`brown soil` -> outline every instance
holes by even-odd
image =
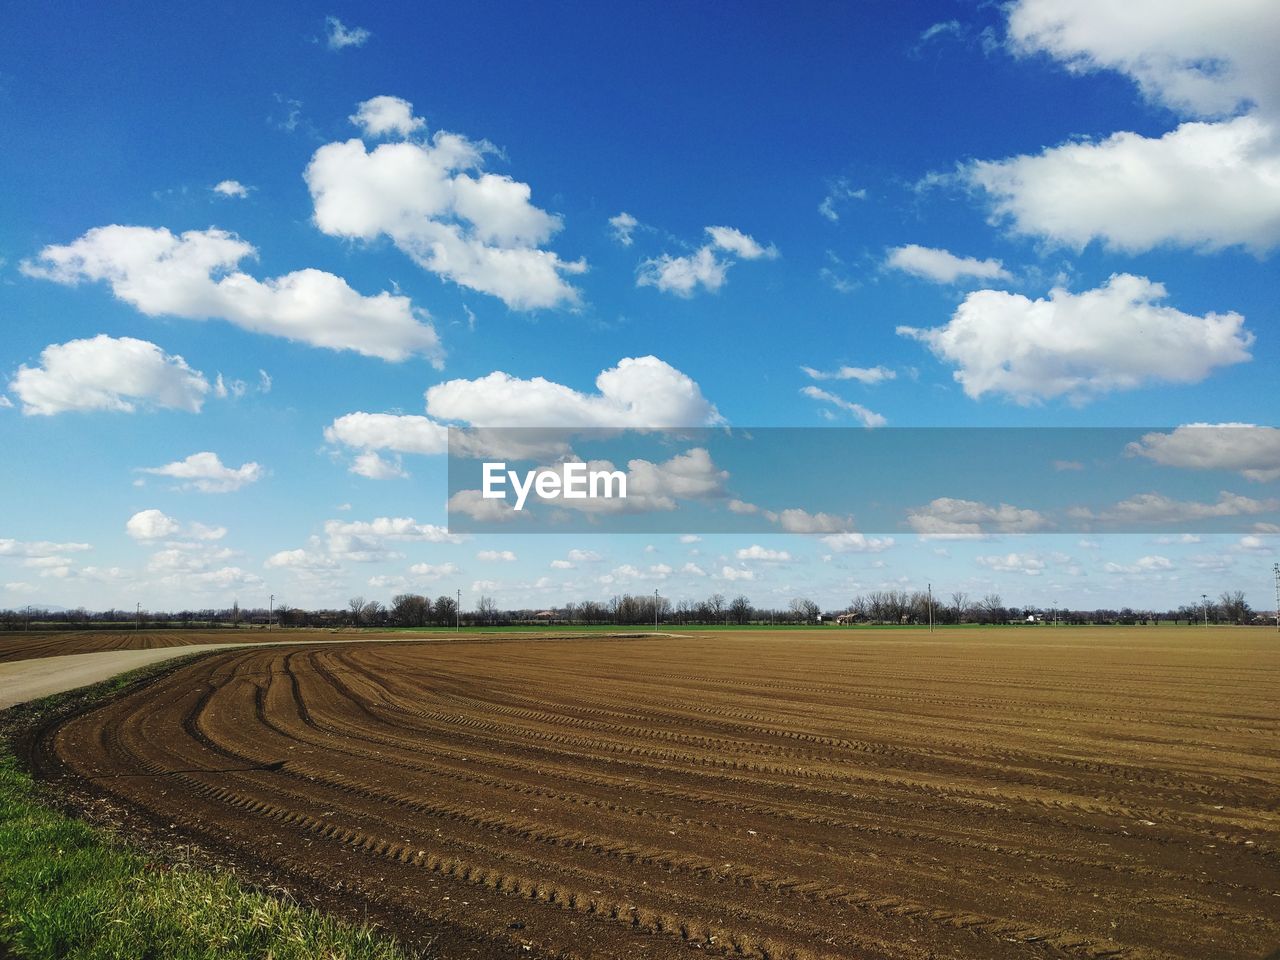
[[[155,823],[385,920],[413,942],[435,935],[439,956],[678,957],[690,950],[757,957],[999,960],[1012,957],[1260,958],[1280,944],[1280,644],[1274,634],[1244,629],[1044,629],[938,634],[843,631],[731,635],[625,642],[598,640],[242,649],[212,655],[67,722],[43,738],[45,773],[62,770],[101,796],[137,806]]]

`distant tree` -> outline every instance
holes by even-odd
[[[1224,591],[1219,598],[1219,602],[1224,618],[1230,622],[1238,624],[1244,623],[1250,618],[1251,610],[1243,591]]]
[[[276,621],[279,626],[284,627],[288,626],[294,610],[287,602],[281,601],[276,604],[275,611]]]
[[[821,612],[819,605],[813,601],[806,598],[794,598],[790,603],[790,609],[793,615],[801,622],[812,622],[816,621]]]
[[[487,624],[493,623],[496,619],[496,602],[490,597],[482,595],[477,602],[476,612],[478,620],[482,623]],[[572,620],[572,611],[570,611],[568,619]]]
[[[430,608],[430,602],[425,596],[409,593],[396,595],[393,599],[389,614],[393,622],[402,627],[423,627],[428,619]]]
[[[363,596],[357,596],[349,599],[348,604],[348,608],[353,626],[359,626],[362,622],[362,616],[367,603]]]
[[[729,605],[729,616],[732,621],[737,624],[742,625],[750,622],[752,611],[751,603],[747,597],[743,595],[739,595],[732,600]]]
[[[709,597],[706,603],[708,618],[715,623],[723,620],[726,607],[726,601],[724,596],[717,592]]]
[[[959,591],[951,593],[950,604],[950,609],[955,623],[963,623],[969,608],[969,598],[966,592]]]
[[[1003,600],[999,594],[988,594],[979,602],[978,607],[983,622],[989,624],[1003,623],[1007,617],[1007,612],[1003,604]]]
[[[441,626],[454,626],[457,621],[458,606],[454,597],[447,595],[440,595],[432,606],[432,622]]]
[[[386,620],[386,608],[384,604],[376,600],[371,600],[366,603],[361,613],[361,621],[365,624],[371,626],[381,625]]]

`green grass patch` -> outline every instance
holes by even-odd
[[[110,833],[60,812],[47,803],[7,742],[0,740],[0,954],[39,960],[250,960],[407,960],[418,957],[375,928],[344,922],[286,898],[247,887],[228,872],[200,867],[177,857],[153,858]],[[113,680],[94,689],[97,696],[126,685],[137,676]],[[42,713],[54,707],[53,698],[24,709]]]

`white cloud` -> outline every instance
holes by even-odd
[[[756,505],[737,499],[730,499],[727,504],[727,508],[734,513],[747,515],[758,513],[761,509]]]
[[[1045,529],[1052,526],[1051,522],[1037,511],[1002,503],[994,506],[976,501],[953,498],[936,498],[927,505],[910,509],[906,518],[909,526],[916,532],[923,535],[974,536],[992,533],[1027,533]]]
[[[126,531],[129,536],[141,542],[149,542],[165,540],[179,540],[191,542],[221,540],[226,534],[226,527],[211,527],[198,522],[184,524],[156,509],[147,509],[133,514],[126,523]]]
[[[694,534],[685,534],[678,537],[680,544],[695,544],[702,541],[702,537]]]
[[[231,179],[227,179],[219,182],[211,188],[215,192],[225,197],[243,199],[248,197],[250,188],[246,186],[238,181]]]
[[[879,553],[891,548],[895,543],[894,539],[889,537],[883,538],[868,537],[862,533],[854,532],[844,532],[821,537],[822,542],[836,553],[853,552]]]
[[[414,116],[412,104],[399,97],[381,95],[362,102],[358,105],[356,113],[349,117],[350,121],[362,130],[365,136],[375,140],[393,134],[403,139],[408,137],[425,126],[426,122],[423,118]]]
[[[712,292],[719,290],[725,282],[728,270],[737,257],[744,260],[771,259],[778,257],[778,250],[771,245],[767,247],[760,244],[752,237],[734,228],[722,226],[710,226],[705,229],[711,240],[691,254],[684,256],[661,255],[644,261],[637,271],[637,286],[653,286],[662,291],[688,298],[700,287]]]
[[[778,524],[785,532],[804,534],[826,534],[850,532],[854,525],[852,518],[839,516],[821,512],[811,513],[799,508],[790,508],[777,512],[765,511],[764,515],[769,521]]]
[[[335,419],[324,431],[325,441],[363,450],[390,450],[398,453],[435,454],[446,452],[448,445],[448,429],[425,416],[382,414],[355,412]]]
[[[1098,0],[1022,0],[1009,7],[1009,46],[1018,54],[1048,53],[1076,73],[1113,69],[1133,79],[1147,98],[1192,118],[1228,118],[1184,123],[1158,139],[1124,131],[1100,141],[1083,140],[1047,149],[1040,154],[972,164],[962,171],[969,182],[992,195],[996,217],[1008,219],[1015,230],[1081,248],[1095,238],[1114,248],[1137,253],[1165,243],[1210,250],[1240,244],[1260,253],[1280,243],[1280,142],[1277,131],[1280,67],[1274,52],[1280,45],[1280,9],[1268,0],[1228,0],[1213,4],[1143,0],[1119,4]]]
[[[833,371],[828,372],[802,365],[801,370],[812,379],[821,381],[830,380],[854,380],[865,385],[876,385],[883,382],[896,379],[897,374],[894,370],[881,366],[865,368],[855,367],[844,365]]]
[[[998,259],[979,260],[972,257],[960,257],[944,249],[924,247],[916,244],[910,244],[889,249],[885,266],[940,284],[951,284],[965,278],[988,280],[1010,280],[1010,275]]]
[[[596,376],[597,394],[586,394],[540,377],[524,380],[499,371],[475,380],[453,380],[430,387],[426,393],[427,413],[442,420],[456,420],[484,427],[623,427],[650,428],[709,425],[722,422],[722,418],[691,378],[654,356],[627,358]]]
[[[358,454],[353,458],[348,472],[374,480],[396,479],[408,477],[408,473],[404,470],[398,455],[390,459],[382,457],[378,452],[368,450]]]
[[[707,576],[706,572],[699,566],[692,562],[686,562],[679,571],[683,574],[692,576],[705,577]]]
[[[1272,498],[1262,500],[1249,498],[1221,490],[1217,502],[1177,501],[1163,494],[1153,493],[1140,494],[1117,503],[1111,507],[1101,511],[1080,507],[1071,509],[1069,513],[1074,519],[1124,525],[1137,524],[1168,524],[1199,520],[1255,515],[1280,510],[1280,499]]]
[[[1022,554],[1012,552],[1004,555],[979,556],[974,559],[976,563],[997,572],[1012,572],[1035,576],[1040,575],[1047,566],[1046,562],[1037,556],[1029,554]]]
[[[817,208],[820,215],[832,222],[838,222],[840,215],[838,207],[842,202],[852,199],[865,199],[868,193],[864,188],[854,189],[847,179],[841,178],[830,182],[826,195]]]
[[[1280,138],[1275,127],[1251,115],[1221,122],[1188,122],[1157,139],[1122,131],[1100,141],[1083,140],[1045,149],[1042,153],[974,163],[963,169],[966,180],[991,196],[994,218],[1008,222],[1016,233],[1042,237],[1079,250],[1095,239],[1116,250],[1137,253],[1165,244],[1210,251],[1240,244],[1259,254],[1280,244]]]
[[[751,547],[737,549],[735,556],[740,561],[756,561],[780,563],[790,562],[792,558],[789,552],[782,550],[772,550],[754,543]]]
[[[1008,39],[1017,54],[1048,53],[1076,73],[1104,70],[1120,71],[1134,80],[1147,98],[1185,114],[1210,117],[1232,114],[1253,104],[1272,109],[1280,89],[1280,67],[1274,53],[1280,46],[1280,12],[1270,0],[1224,0],[1213,4],[1159,0],[1129,0],[1121,5],[1104,0],[1020,0],[1008,8]]]
[[[481,550],[476,555],[476,559],[486,562],[516,562],[517,556],[512,550]]]
[[[562,559],[558,559],[551,561],[550,566],[552,569],[563,570],[574,569],[575,565],[570,561]]]
[[[193,454],[182,460],[173,462],[160,467],[140,468],[140,472],[182,480],[182,489],[193,489],[206,493],[223,493],[236,491],[261,479],[265,472],[257,462],[248,462],[235,469],[224,465],[216,453],[205,451]]]
[[[721,568],[717,579],[733,582],[744,581],[752,581],[756,579],[755,572],[749,569],[743,568],[737,568],[726,565]]]
[[[1115,574],[1138,575],[1172,570],[1175,566],[1171,560],[1165,557],[1152,555],[1142,557],[1133,564],[1122,564],[1114,562],[1106,562],[1103,567],[1104,572]]]
[[[427,581],[434,581],[455,575],[459,572],[459,568],[452,561],[441,564],[418,563],[411,566],[408,571],[417,579]]]
[[[884,416],[873,411],[860,404],[846,400],[834,394],[814,386],[806,386],[801,389],[801,393],[812,399],[827,403],[847,412],[859,419],[865,427],[872,428],[884,426],[888,421]]]
[[[1241,423],[1227,423],[1219,424],[1196,423],[1180,426],[1169,433],[1150,432],[1125,448],[1128,454],[1145,457],[1164,466],[1194,469],[1215,469],[1237,471],[1246,478],[1258,482],[1269,482],[1280,478],[1280,429]]]
[[[71,542],[31,541],[25,542],[12,539],[0,538],[0,557],[11,557],[29,559],[60,558],[65,553],[86,551],[93,548],[89,543]]]
[[[336,51],[351,47],[359,48],[363,46],[371,36],[370,30],[360,27],[347,27],[337,16],[326,16],[325,20],[326,30],[326,42],[329,50]]]
[[[339,565],[333,558],[317,552],[300,548],[292,550],[285,550],[275,553],[268,557],[264,564],[267,568],[282,569],[290,569],[308,571],[325,571],[337,569]]]
[[[576,548],[569,550],[567,556],[570,562],[577,563],[597,563],[603,560],[602,555],[595,551]]]
[[[42,352],[39,367],[20,366],[9,387],[21,401],[25,415],[52,415],[64,412],[98,410],[133,412],[139,405],[199,412],[211,387],[202,372],[193,370],[181,356],[169,355],[152,342],[128,338],[113,338],[104,335],[47,346]]]
[[[408,517],[380,517],[370,521],[351,521],[329,520],[323,525],[328,551],[332,556],[358,562],[371,562],[390,558],[394,553],[387,548],[388,543],[418,542],[435,543],[460,543],[462,538],[449,532],[446,527],[419,523]]]
[[[304,174],[314,205],[314,223],[327,235],[370,241],[384,234],[422,268],[467,288],[498,297],[511,308],[524,310],[577,304],[581,294],[563,278],[586,271],[586,262],[567,262],[542,247],[561,227],[561,220],[531,204],[531,187],[506,176],[478,172],[489,145],[439,130],[428,140],[384,143],[369,151],[359,139],[325,144],[315,152]],[[416,127],[409,103],[400,100],[393,120],[381,109],[374,129],[393,132]],[[376,121],[361,119],[362,127]]]
[[[640,222],[633,216],[623,211],[608,220],[615,240],[624,247],[629,247],[634,243],[633,234]]]
[[[970,292],[945,326],[926,330],[899,326],[898,333],[926,344],[936,356],[959,367],[953,376],[975,400],[988,393],[1004,394],[1023,404],[1064,395],[1076,403],[1109,391],[1134,389],[1148,382],[1198,383],[1216,368],[1249,360],[1253,335],[1243,328],[1244,318],[1238,313],[1191,315],[1159,302],[1167,296],[1164,286],[1139,276],[1114,274],[1104,286],[1077,294],[1060,287],[1052,289],[1047,300],[993,290]]]
[[[45,246],[36,260],[22,263],[23,273],[71,286],[85,281],[107,281],[114,295],[149,316],[167,315],[195,319],[220,318],[248,330],[336,350],[347,350],[396,362],[419,353],[439,363],[442,353],[435,329],[406,297],[385,292],[369,297],[357,293],[340,277],[315,269],[303,269],[261,282],[236,268],[243,259],[257,255],[255,249],[236,235],[216,228],[174,235],[168,229],[113,225],[91,229],[71,244]]]

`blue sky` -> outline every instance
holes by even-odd
[[[859,591],[925,583],[1027,603],[1176,605],[1229,587],[1269,606],[1275,530],[1228,537],[1008,535],[940,541],[907,535],[834,549],[815,535],[705,536],[452,537],[445,535],[443,425],[651,424],[765,426],[1127,426],[1274,422],[1280,186],[1280,14],[1265,2],[1113,4],[1023,0],[1004,7],[964,3],[755,5],[489,5],[460,8],[213,5],[169,20],[160,8],[11,10],[0,43],[1,194],[0,199],[0,436],[10,467],[0,478],[0,604],[196,606],[261,603],[269,592],[306,606],[411,591],[491,593],[501,606],[532,606],[657,588],[674,597],[744,592],[763,605],[805,593],[834,608]],[[1276,496],[1277,446],[1267,434],[1228,491],[1257,501]]]

